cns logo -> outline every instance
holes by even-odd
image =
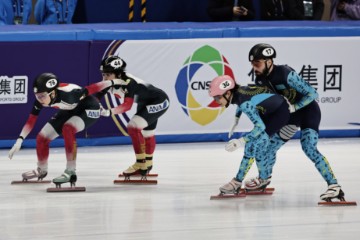
[[[232,71],[226,58],[217,50],[210,46],[206,45],[196,50],[191,56],[186,59],[181,70],[180,70],[176,80],[175,88],[178,100],[185,114],[188,115],[191,120],[202,126],[204,126],[212,122],[225,110],[217,104],[208,94],[208,90],[211,80],[217,76],[224,75],[228,75],[235,79]]]

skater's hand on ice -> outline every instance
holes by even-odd
[[[225,147],[225,150],[229,152],[233,152],[234,151],[240,147],[245,145],[246,142],[244,138],[239,138],[241,139],[233,139],[229,141]]]
[[[233,134],[236,127],[238,125],[239,119],[238,117],[235,117],[235,120],[233,126],[231,128],[229,133],[228,134],[228,138],[230,138]]]
[[[22,145],[23,141],[23,139],[19,137],[16,141],[15,143],[9,152],[8,156],[10,160],[11,160],[14,154],[19,151]]]

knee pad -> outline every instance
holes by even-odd
[[[139,116],[135,115],[134,115],[128,124],[128,128],[132,127],[133,128],[141,129],[141,130],[147,127],[148,125],[147,121],[143,118]]]
[[[280,129],[279,133],[279,137],[285,141],[286,141],[290,140],[297,131],[298,127],[295,125],[286,125]]]

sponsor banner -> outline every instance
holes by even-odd
[[[208,95],[208,89],[210,82],[214,77],[225,74],[232,76],[240,85],[251,84],[254,78],[248,58],[248,52],[252,46],[260,42],[265,42],[274,46],[277,52],[274,64],[286,64],[290,66],[315,88],[319,94],[318,101],[322,110],[322,121],[320,129],[325,130],[354,129],[354,125],[348,125],[349,122],[360,123],[360,108],[356,107],[357,92],[360,87],[357,75],[357,57],[360,51],[357,46],[360,38],[354,37],[334,37],[332,38],[246,38],[212,39],[148,40],[73,42],[15,42],[0,42],[0,48],[4,56],[10,57],[0,59],[0,108],[4,114],[0,121],[2,126],[0,139],[13,139],[17,137],[27,119],[35,99],[32,87],[34,78],[39,74],[45,72],[53,72],[60,78],[60,82],[67,82],[83,86],[102,80],[99,68],[101,59],[107,55],[113,54],[118,55],[126,61],[128,72],[164,90],[170,98],[170,103],[151,107],[152,112],[168,106],[168,110],[159,120],[156,131],[158,135],[175,134],[199,134],[227,132],[234,122],[235,106],[231,105],[228,109],[219,108]],[[136,111],[136,103],[128,113],[107,118],[101,117],[95,125],[77,135],[79,137],[127,136],[126,126]],[[29,138],[33,138],[57,110],[46,108],[41,113],[37,123]],[[101,102],[105,108],[118,106],[122,101],[108,93]],[[242,116],[237,131],[251,131],[252,125],[246,116]]]
[[[127,63],[128,72],[164,90],[170,97],[170,108],[160,119],[157,130],[157,134],[178,134],[226,132],[231,127],[235,113],[235,106],[231,105],[228,109],[218,107],[208,95],[208,89],[210,82],[214,77],[225,74],[234,77],[239,84],[243,85],[252,83],[254,79],[248,59],[248,53],[252,46],[258,43],[263,42],[273,45],[277,52],[275,64],[286,64],[290,66],[316,89],[320,95],[318,101],[322,110],[322,121],[320,129],[348,129],[353,128],[347,122],[360,122],[360,108],[351,108],[354,104],[360,84],[357,78],[357,62],[356,57],[360,51],[357,46],[360,39],[355,37],[340,38],[267,38],[255,39],[251,38],[171,40],[145,40],[115,41],[110,44],[103,55],[113,54],[122,57]],[[251,131],[252,123],[243,115],[239,124],[238,131]],[[344,55],[344,48],[338,48],[339,44],[347,49]],[[133,114],[128,114],[129,118]]]
[[[10,104],[23,103],[27,103],[28,99],[28,77],[26,76],[15,76],[11,77],[5,76],[0,76],[0,104]]]
[[[35,77],[44,72],[51,72],[57,75],[61,82],[66,83],[74,83],[81,86],[87,85],[88,81],[88,70],[89,42],[64,42],[50,41],[48,42],[0,42],[0,50],[3,56],[0,60],[0,107],[2,114],[0,121],[1,129],[0,139],[16,139],[19,135],[28,117],[35,99],[33,88],[33,84]],[[57,110],[49,108],[44,108],[41,112],[35,127],[28,138],[35,138],[36,135],[44,125]],[[80,133],[79,136],[84,136],[86,133]]]

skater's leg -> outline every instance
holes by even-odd
[[[239,192],[241,188],[242,182],[244,178],[250,169],[255,159],[254,156],[254,143],[255,142],[251,141],[245,144],[244,155],[241,161],[240,166],[237,173],[235,178],[234,178],[228,183],[227,183],[219,188],[220,192],[226,194],[235,194]]]
[[[144,130],[142,131],[145,141],[145,154],[146,166],[148,170],[148,172],[151,171],[153,164],[153,155],[155,150],[156,144],[156,140],[154,134],[155,131],[153,130]]]
[[[268,163],[266,158],[269,146],[269,137],[265,132],[259,136],[254,145],[255,149],[254,148],[256,162],[259,173],[259,176],[246,181],[245,184],[245,188],[248,190],[262,189],[269,185],[271,180],[271,176],[268,169]]]
[[[63,183],[70,182],[73,186],[77,180],[76,171],[77,142],[76,141],[76,133],[80,132],[86,129],[95,123],[99,119],[92,116],[98,116],[100,115],[92,112],[99,111],[99,103],[94,99],[87,98],[89,100],[84,100],[83,104],[86,106],[80,106],[77,112],[66,121],[61,127],[61,129],[65,144],[66,159],[67,161],[65,170],[63,174],[52,181],[56,184],[59,185]],[[89,113],[91,117],[88,116]]]
[[[270,143],[268,148],[267,157],[266,156],[268,163],[268,170],[271,177],[272,175],[273,168],[276,162],[276,156],[277,152],[285,143],[291,139],[296,132],[298,128],[296,125],[286,125],[277,133],[273,135],[270,139]]]
[[[337,180],[333,172],[327,159],[319,152],[317,148],[318,140],[318,132],[312,129],[308,128],[301,131],[301,142],[302,148],[304,152],[307,156],[315,165],[315,166],[324,179],[328,184],[329,185],[333,184],[337,184]]]
[[[130,121],[127,128],[128,128],[128,133],[132,140],[132,143],[136,158],[136,163],[131,166],[126,170],[124,171],[124,175],[131,175],[139,173],[143,175],[145,175],[147,172],[146,162],[145,157],[146,156],[145,149],[145,141],[144,137],[141,132],[148,124],[145,119],[139,116],[135,115],[134,116]]]
[[[37,160],[38,158],[37,165],[37,169],[35,170],[28,171],[23,173],[22,176],[24,180],[27,180],[35,178],[42,179],[47,175],[48,169],[48,168],[49,146],[50,142],[57,137],[58,137],[58,134],[50,123],[46,123],[39,133],[36,138],[36,146]]]
[[[46,123],[37,136],[36,141],[36,149],[38,161],[38,166],[42,169],[47,171],[48,165],[49,150],[49,146],[50,142],[59,136],[55,129],[54,128],[50,123]]]
[[[75,125],[75,119],[70,119],[73,120],[66,123],[65,123],[62,129],[62,133],[64,140],[65,144],[66,160],[67,160],[66,169],[74,171],[76,170],[76,160],[77,148],[76,133],[83,130],[85,125],[81,119],[78,119],[79,123]],[[76,118],[78,117],[73,117]]]

